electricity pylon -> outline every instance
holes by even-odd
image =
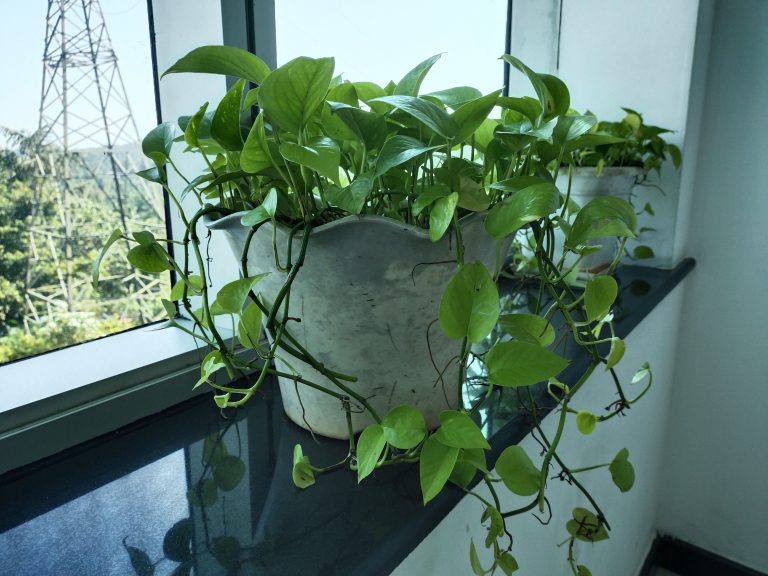
[[[76,258],[89,258],[108,232],[116,226],[128,232],[132,224],[163,230],[162,196],[134,175],[140,139],[100,5],[99,0],[48,0],[38,134],[41,144],[37,160],[39,175],[36,196],[39,201],[43,186],[54,186],[57,214],[42,214],[38,202],[33,202],[26,283],[27,321],[38,322],[62,312],[75,312],[88,296],[88,277],[77,277],[73,264]],[[151,304],[159,287],[158,281],[125,266],[121,270],[114,261],[107,279],[118,280],[130,291],[130,298],[112,297],[112,307],[117,303],[123,315],[137,316],[136,322],[144,322],[156,315]],[[56,283],[50,284],[51,266],[55,267]],[[95,218],[93,206],[100,207]]]

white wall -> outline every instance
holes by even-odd
[[[765,183],[768,179],[768,112],[765,95],[768,91],[768,3],[760,0],[716,1],[695,184],[686,251],[697,259],[697,267],[687,285],[682,319],[671,420],[667,435],[664,484],[659,510],[661,530],[768,573],[768,447],[768,312],[764,301],[768,279],[768,194]]]
[[[580,111],[590,110],[604,120],[620,120],[624,115],[621,106],[632,108],[642,113],[646,123],[674,130],[666,139],[682,147],[686,159],[688,143],[684,145],[689,115],[688,107],[699,0],[575,0],[516,0],[514,4],[511,50],[537,71],[558,74],[570,88],[572,107]],[[659,231],[644,233],[643,242],[653,248],[656,258],[639,262],[645,265],[670,267],[686,255],[676,246],[675,229],[679,193],[684,198],[690,189],[690,178],[684,177],[688,168],[685,159],[682,171],[676,171],[670,162],[664,168],[660,179],[652,178],[666,193],[650,187],[634,189],[639,198],[638,209],[648,200],[656,211],[655,217],[641,216],[638,225],[653,227]],[[510,83],[513,94],[531,91],[522,75],[512,70]],[[554,55],[551,46],[556,45],[559,34],[559,49]],[[562,3],[561,11],[552,6]]]
[[[642,361],[651,360],[655,377],[651,391],[623,417],[601,424],[591,436],[584,436],[577,432],[573,420],[569,421],[562,454],[568,456],[566,463],[574,467],[610,461],[619,449],[627,447],[637,475],[636,484],[630,492],[623,494],[613,485],[606,469],[583,473],[581,478],[601,505],[612,527],[611,539],[594,545],[580,544],[577,549],[579,561],[587,565],[595,576],[630,576],[637,573],[655,535],[662,448],[665,442],[664,432],[675,361],[676,328],[684,289],[679,285],[627,338],[627,354],[618,367],[622,377],[628,380]],[[479,525],[482,509],[477,499],[467,496],[445,519],[393,572],[393,576],[448,576],[469,574],[469,542],[472,537],[482,554],[485,531]],[[571,574],[566,561],[566,551],[556,546],[568,537],[564,525],[573,507],[585,505],[585,499],[574,489],[550,480],[553,486],[552,507],[557,514],[549,526],[542,526],[530,515],[519,517],[510,526],[517,539],[513,552],[520,565],[520,576],[565,576]],[[574,407],[600,413],[613,398],[612,383],[599,368],[577,397]],[[502,504],[508,510],[530,500],[509,495]],[[529,435],[521,444],[532,457],[538,453],[538,447]],[[553,429],[557,414],[545,419],[545,429]],[[482,555],[486,569],[491,561]]]
[[[674,130],[667,140],[681,146],[686,156],[685,138],[688,101],[696,27],[698,0],[636,0],[617,2],[613,0],[563,0],[559,75],[571,89],[572,106],[581,111],[589,108],[601,118],[617,120],[623,117],[622,106],[632,108],[642,113],[646,123]],[[636,188],[635,193],[641,196],[640,206],[649,200],[657,213],[654,217],[640,216],[639,225],[657,228],[657,232],[646,233],[643,239],[656,253],[656,259],[640,262],[647,265],[668,266],[674,265],[674,234],[681,174],[668,162],[658,183],[666,195],[653,188]]]

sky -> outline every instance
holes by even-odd
[[[0,81],[0,125],[16,130],[33,131],[37,128],[41,92],[43,51],[44,47],[47,4],[46,0],[0,0],[4,16],[0,21]],[[101,0],[101,6],[126,89],[138,130],[141,135],[149,131],[156,123],[146,0]]]
[[[390,80],[398,81],[412,66],[437,53],[443,54],[423,84],[422,93],[451,87],[459,84],[474,86],[484,94],[502,87],[503,69],[498,59],[504,48],[504,30],[506,19],[506,0],[476,0],[471,10],[464,10],[443,0],[390,0],[386,3],[351,3],[347,0],[281,0],[276,3],[277,51],[279,64],[300,55],[336,57],[336,72],[353,81],[372,81],[384,85]],[[34,131],[38,125],[47,2],[43,0],[0,0],[5,17],[0,20],[0,108],[0,125],[17,130]],[[156,125],[146,0],[101,0],[101,6],[140,136]],[[342,25],[345,33],[334,33]]]
[[[335,56],[337,72],[352,81],[372,81],[384,86],[390,80],[398,81],[413,66],[435,54],[442,53],[442,57],[429,73],[423,85],[422,93],[445,89],[460,84],[476,87],[484,94],[503,87],[503,65],[498,59],[504,52],[507,0],[474,0],[468,10],[466,2],[447,2],[443,0],[389,0],[385,2],[350,2],[346,0],[279,0],[275,3],[277,56],[279,65],[297,56]]]

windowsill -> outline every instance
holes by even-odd
[[[0,446],[5,453],[15,455],[0,461],[0,473],[35,460],[114,429],[189,398],[196,393],[205,392],[204,387],[192,392],[190,382],[197,378],[199,363],[204,353],[194,338],[175,328],[161,329],[154,325],[129,331],[16,362],[0,367],[1,394],[0,399]],[[21,441],[21,437],[32,430],[50,437],[59,431],[55,441],[35,444],[24,441],[29,447],[21,452],[6,449],[9,440]],[[111,402],[122,401],[137,391],[152,398],[151,403],[130,410],[130,403],[117,409],[113,406],[113,415],[109,416],[106,411]],[[92,429],[82,424],[93,417],[88,411],[99,407],[104,415],[103,424]]]
[[[225,533],[238,539],[245,550],[253,550],[253,568],[264,574],[353,574],[376,576],[391,573],[424,537],[432,531],[465,495],[458,489],[448,489],[426,507],[421,502],[417,466],[394,466],[383,468],[359,486],[353,473],[339,473],[318,479],[317,485],[301,492],[290,483],[292,446],[302,443],[316,466],[339,461],[349,450],[346,442],[317,438],[317,442],[285,417],[275,382],[266,382],[261,395],[224,420],[209,401],[200,399],[182,404],[167,411],[0,478],[0,499],[10,503],[0,524],[0,533],[59,508],[78,497],[91,514],[115,514],[115,504],[104,505],[98,498],[99,488],[110,485],[124,496],[120,521],[112,523],[99,538],[105,544],[97,558],[91,550],[82,552],[101,567],[126,561],[124,525],[145,525],[144,512],[156,505],[134,472],[181,450],[185,455],[167,472],[163,482],[180,483],[187,489],[199,484],[210,469],[202,467],[204,438],[228,431],[228,453],[239,455],[247,467],[243,483],[203,514],[183,502],[184,515],[212,525],[195,527],[196,538],[209,537],[218,520],[223,520]],[[625,267],[619,271],[620,304],[615,311],[617,336],[625,337],[668,295],[693,268],[694,262],[688,259],[671,271]],[[520,442],[531,426],[524,418],[505,418],[489,429],[489,467],[504,446]],[[146,541],[158,550],[152,558],[162,556],[162,535],[182,516],[168,516],[152,527],[160,538]],[[122,397],[111,409],[110,417],[130,407],[140,392]],[[16,451],[28,450],[36,442],[50,443],[56,440],[49,435],[30,439],[28,433]],[[144,411],[163,409],[154,396],[143,398]],[[78,547],[74,533],[59,548]],[[187,376],[184,386],[188,390],[196,378]],[[206,565],[205,551],[200,548],[200,563]],[[574,355],[572,366],[577,366],[584,359]],[[27,550],[27,557],[33,557],[40,550]],[[564,373],[562,380],[567,383],[570,376]]]

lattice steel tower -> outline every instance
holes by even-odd
[[[38,157],[40,180],[56,187],[58,214],[53,220],[33,211],[33,224],[30,234],[30,263],[26,280],[28,319],[36,323],[43,316],[53,316],[59,311],[75,311],[88,288],[88,279],[73,274],[73,259],[87,257],[115,224],[127,232],[133,223],[162,229],[163,213],[161,196],[131,174],[136,170],[139,136],[101,8],[99,0],[48,0],[46,34],[43,58],[43,74],[39,121],[39,136],[42,143]],[[158,285],[156,279],[145,277],[128,268],[116,271],[113,266],[112,278],[120,277],[136,294],[126,306],[137,306],[141,321],[153,315],[142,301],[142,295],[151,298]],[[42,276],[35,269],[52,262],[41,262],[41,246],[52,257],[58,279],[56,284],[40,285]],[[95,222],[92,214],[86,214],[85,203],[93,205],[97,195],[104,217]]]

